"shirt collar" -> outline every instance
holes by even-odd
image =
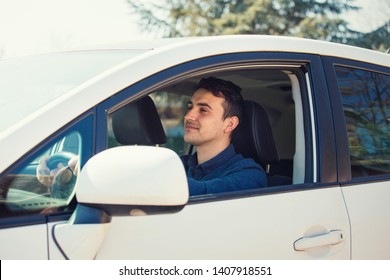
[[[188,165],[190,169],[199,168],[201,168],[206,174],[211,172],[217,168],[222,165],[233,156],[236,154],[233,144],[230,144],[226,149],[213,158],[199,165],[198,166],[197,157],[197,153],[193,154],[190,158],[188,162]]]

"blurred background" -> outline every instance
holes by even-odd
[[[348,44],[386,52],[390,46],[390,0],[0,0],[0,59],[4,59],[32,54],[84,47],[99,44],[108,44],[133,40],[168,37],[220,35],[223,34],[259,34],[282,35],[311,38]]]

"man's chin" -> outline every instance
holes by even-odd
[[[185,137],[183,138],[185,143],[192,145],[193,145],[195,146],[197,142],[196,140],[190,137],[183,136]]]

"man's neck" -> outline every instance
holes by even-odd
[[[224,142],[217,145],[214,143],[208,145],[204,145],[196,147],[198,164],[201,164],[213,158],[219,154],[227,148],[230,144],[230,139],[228,142]]]

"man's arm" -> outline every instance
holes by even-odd
[[[254,166],[252,167],[245,168],[238,171],[227,174],[227,175],[207,180],[196,180],[192,178],[188,178],[189,190],[191,196],[196,195],[215,193],[235,191],[258,188],[267,186],[267,178],[265,173],[261,167]]]

